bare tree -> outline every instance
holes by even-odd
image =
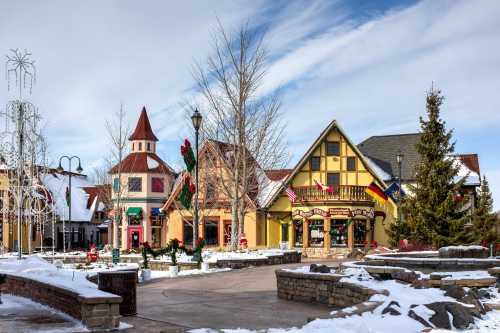
[[[258,202],[258,194],[265,175],[265,170],[284,166],[288,159],[283,138],[284,125],[281,121],[280,108],[281,104],[280,95],[276,93],[264,95],[261,91],[267,68],[266,62],[268,53],[263,44],[264,34],[256,32],[245,25],[233,34],[228,34],[220,22],[213,36],[213,55],[204,63],[195,64],[193,74],[203,97],[200,109],[205,110],[206,115],[203,129],[207,138],[223,142],[225,145],[219,145],[220,153],[230,171],[220,175],[221,186],[230,200],[232,220],[231,229],[231,247],[235,250],[238,246],[238,239],[244,229],[244,221],[248,206]]]
[[[121,105],[119,110],[114,114],[112,119],[108,119],[105,124],[109,140],[111,144],[110,159],[106,164],[109,165],[116,164],[118,169],[117,175],[111,184],[114,188],[115,196],[116,194],[115,217],[113,220],[113,235],[112,240],[113,248],[119,248],[121,244],[118,244],[118,227],[121,225],[122,213],[121,201],[126,187],[122,178],[122,162],[128,151],[127,149],[128,137],[130,133],[130,127],[126,120],[126,115],[123,109],[123,105]]]

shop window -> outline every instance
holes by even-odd
[[[289,238],[289,224],[287,223],[283,224],[281,224],[281,241],[284,242],[288,242]]]
[[[363,247],[366,237],[366,221],[364,220],[355,220],[353,221],[354,225],[354,245],[357,247]]]
[[[312,171],[319,171],[320,169],[320,157],[311,157],[310,162],[310,167]]]
[[[347,171],[356,171],[356,157],[347,157]]]
[[[309,223],[309,246],[312,247],[323,247],[324,243],[324,224],[323,220],[310,220]]]
[[[348,232],[347,220],[342,220],[332,219],[331,222],[331,243],[332,247],[341,246],[346,246],[347,244]]]
[[[155,248],[159,248],[161,245],[161,227],[152,227],[152,246]]]
[[[164,182],[163,178],[157,177],[152,177],[152,192],[161,193],[165,192],[164,191]]]
[[[231,221],[224,221],[224,245],[226,245],[230,244],[231,240]]]
[[[339,187],[340,183],[340,173],[327,173],[327,184],[328,186],[332,186],[335,191],[336,192],[338,192],[334,189],[337,189]]]
[[[184,221],[183,230],[183,242],[185,246],[192,246],[193,242],[193,225],[192,221]]]
[[[295,220],[294,222],[293,220],[294,234],[295,234],[294,245],[296,247],[302,247],[303,243],[303,221],[301,220]]]
[[[218,221],[216,220],[205,220],[204,225],[204,237],[207,246],[217,246],[219,245],[218,238],[219,232],[218,225]]]
[[[129,192],[141,192],[142,190],[142,178],[140,177],[130,177],[128,180],[128,188]]]
[[[327,142],[326,145],[326,152],[328,156],[340,156],[340,143],[338,142]]]

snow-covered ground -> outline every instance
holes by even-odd
[[[203,271],[198,269],[188,270],[182,270],[178,273],[177,277],[183,277],[195,275],[202,275],[220,272],[230,271],[232,269],[228,268],[212,268],[207,271]],[[163,278],[172,278],[172,277],[169,271],[151,271],[151,280],[153,280]]]
[[[399,283],[393,280],[379,281],[370,276],[363,268],[349,267],[341,273],[347,276],[340,281],[358,284],[377,290],[389,290],[389,296],[378,294],[371,297],[369,301],[384,302],[372,312],[365,312],[360,315],[354,315],[343,318],[317,319],[300,328],[278,329],[272,328],[257,331],[242,329],[226,329],[221,331],[227,333],[323,333],[327,332],[342,333],[381,333],[394,332],[419,333],[425,328],[422,324],[406,315],[410,308],[420,316],[427,320],[435,313],[423,305],[442,301],[457,302],[454,298],[444,295],[444,291],[436,288],[422,289],[416,289],[407,284]],[[500,311],[493,310],[483,316],[481,320],[477,319],[474,326],[463,332],[472,333],[487,333],[500,332]],[[402,314],[398,316],[381,313],[392,301],[397,301],[399,305],[396,309]],[[492,296],[492,300],[500,301],[500,294],[496,288],[490,287],[489,291]],[[211,329],[197,329],[189,332],[193,333],[210,333],[221,332]],[[301,267],[290,271],[303,272],[309,272],[309,267]],[[472,276],[473,272],[460,272],[457,276]],[[343,310],[344,313],[353,313],[356,309],[352,307]],[[431,332],[439,333],[450,332],[445,330],[435,330]],[[333,311],[333,316],[338,311]],[[471,305],[461,304],[465,306]]]

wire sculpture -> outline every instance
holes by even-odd
[[[11,80],[15,79],[15,84],[19,89],[19,94],[17,98],[8,102],[4,111],[0,112],[0,116],[5,120],[4,128],[0,133],[0,169],[8,179],[7,190],[2,199],[1,214],[3,221],[8,220],[10,239],[13,239],[14,220],[17,225],[17,246],[18,258],[22,258],[23,244],[23,226],[27,226],[26,236],[29,254],[32,252],[32,246],[33,226],[39,231],[40,239],[40,247],[43,251],[44,225],[52,221],[52,253],[55,251],[54,223],[55,219],[55,205],[48,189],[43,185],[41,178],[47,171],[47,145],[40,128],[41,117],[36,107],[30,102],[23,98],[23,92],[28,89],[30,95],[36,79],[36,69],[34,65],[34,61],[30,59],[31,53],[14,49],[11,55],[6,55],[6,79],[10,91]],[[2,253],[4,252],[4,244],[2,239]]]

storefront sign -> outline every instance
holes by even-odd
[[[319,208],[313,208],[312,210],[308,211],[307,212],[299,209],[294,210],[292,214],[294,216],[300,216],[304,218],[308,218],[313,216],[314,215],[319,215],[324,217],[328,217],[330,216],[329,212],[326,211]]]
[[[299,216],[305,218],[309,218],[314,215],[318,215],[324,217],[339,216],[354,217],[359,216],[363,216],[372,219],[375,217],[375,213],[373,209],[367,209],[357,208],[352,210],[349,208],[331,208],[327,211],[323,210],[319,208],[314,208],[309,211],[305,211],[298,209],[294,210],[292,216]]]

